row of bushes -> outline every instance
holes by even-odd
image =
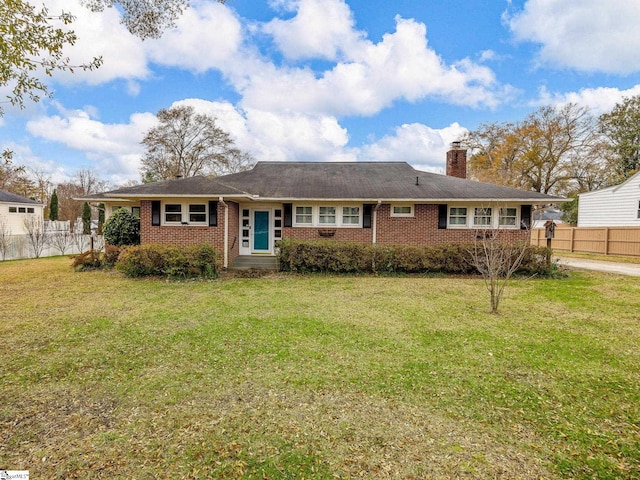
[[[347,242],[321,241],[304,241],[284,240],[279,243],[280,249],[279,257],[281,270],[295,272],[358,273],[423,273],[436,272],[452,274],[464,274],[477,273],[472,260],[473,244],[447,244],[420,246],[366,244]],[[534,274],[547,274],[546,255],[546,247],[527,246],[526,255],[518,271]],[[505,248],[513,249],[513,254],[517,255],[518,245],[504,245]]]
[[[77,256],[74,261],[73,267],[77,270],[84,270],[108,267],[114,267],[130,277],[153,276],[164,276],[174,278],[190,278],[194,277],[209,278],[214,278],[218,276],[220,266],[217,253],[211,245],[203,244],[187,247],[182,247],[167,245],[148,244],[136,246],[120,247],[106,245],[104,253],[89,251]]]

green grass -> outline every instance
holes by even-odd
[[[613,479],[640,478],[640,281],[631,277],[573,272],[568,278],[516,280],[507,288],[500,315],[491,315],[486,291],[480,278],[278,276],[179,282],[127,279],[115,272],[73,273],[68,257],[54,258],[0,263],[0,435],[0,469],[29,470],[33,478],[443,478],[540,478]]]

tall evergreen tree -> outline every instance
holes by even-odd
[[[98,206],[98,234],[101,235],[103,234],[103,228],[105,221],[105,208],[106,208],[104,203],[100,203]]]
[[[83,206],[82,218],[83,230],[83,234],[91,234],[91,209],[88,203],[86,201]]]
[[[59,210],[57,193],[55,189],[54,190],[51,196],[49,208],[49,220],[53,221],[57,221],[59,217]]]

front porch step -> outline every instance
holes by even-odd
[[[279,268],[277,256],[260,256],[242,255],[235,258],[230,268],[234,270],[247,270],[251,269],[266,270],[278,270]]]

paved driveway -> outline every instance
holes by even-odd
[[[609,261],[589,260],[567,257],[558,257],[559,265],[570,268],[593,270],[602,272],[613,273],[631,276],[636,276],[640,277],[640,264],[622,263]]]

